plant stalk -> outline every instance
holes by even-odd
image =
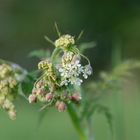
[[[72,105],[73,104],[68,104],[67,106],[69,107],[67,109],[70,117],[77,132],[79,136],[80,140],[88,140],[88,139],[83,128],[82,128],[80,120],[76,112],[76,111]]]

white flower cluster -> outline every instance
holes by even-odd
[[[78,85],[82,85],[80,84],[84,81],[80,78],[82,74],[82,76],[86,79],[88,78],[88,76],[92,74],[92,69],[90,65],[82,66],[80,62],[80,56],[76,55],[72,52],[65,52],[65,54],[64,54],[62,59],[62,63],[59,69],[59,70],[61,77],[61,84],[60,84],[61,86],[66,85],[70,84],[69,83],[73,85],[75,84]]]
[[[75,42],[74,37],[73,37],[70,35],[67,34],[60,37],[60,38],[55,41],[55,46],[58,47],[65,48],[72,44],[72,45],[76,43]]]

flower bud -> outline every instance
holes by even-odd
[[[8,114],[10,118],[10,119],[15,120],[16,118],[16,111],[14,110],[10,110],[9,109]]]
[[[56,106],[59,112],[64,112],[66,109],[66,104],[65,103],[61,101],[61,103],[59,100],[57,103],[56,101]]]
[[[56,47],[60,47],[64,49],[65,48],[66,48],[70,45],[76,44],[75,43],[75,41],[73,36],[67,34],[60,37],[60,38],[55,41],[55,45]]]
[[[36,88],[41,88],[45,85],[42,79],[41,81],[40,81],[36,84]]]
[[[60,103],[60,101],[58,101],[55,103],[55,107],[58,108],[58,106]]]
[[[46,101],[49,101],[53,99],[53,94],[52,93],[48,93],[48,95],[47,93],[45,97]]]
[[[41,61],[38,63],[38,69],[48,69],[52,67],[52,63],[50,63],[50,61],[46,59]]]
[[[35,94],[31,94],[31,96],[30,94],[28,98],[29,102],[30,103],[35,103],[36,101],[36,95]]]
[[[75,95],[74,93],[71,97],[71,101],[72,100],[77,102],[81,100],[81,98],[80,94],[75,93]]]
[[[44,89],[37,89],[36,92],[37,95],[43,95],[45,93]]]
[[[32,95],[33,93],[35,96],[36,92],[36,89],[33,89],[32,91]]]

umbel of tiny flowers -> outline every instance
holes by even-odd
[[[42,71],[42,75],[38,78],[34,85],[32,92],[33,93],[29,95],[29,103],[34,103],[38,101],[42,102],[44,104],[42,108],[40,109],[43,109],[48,106],[55,106],[58,110],[59,112],[63,112],[67,108],[67,104],[71,103],[72,102],[77,103],[82,99],[80,93],[76,90],[75,86],[79,86],[83,83],[83,78],[87,80],[88,76],[92,74],[92,69],[90,63],[90,62],[87,57],[80,53],[79,49],[77,47],[76,41],[73,36],[69,35],[70,34],[61,35],[58,29],[56,27],[59,38],[54,41],[55,42],[51,41],[48,37],[45,37],[49,42],[55,46],[55,48],[52,54],[51,58],[47,58],[43,60],[38,63],[38,69]],[[82,60],[83,58],[87,60],[87,64],[82,66],[81,62],[81,58]]]
[[[17,87],[20,80],[22,80],[22,78],[19,74],[20,71],[21,73],[21,70],[19,66],[15,64],[11,64],[3,60],[0,60],[0,107],[5,110],[8,114],[10,118],[14,120],[16,117],[16,111],[15,107],[13,103],[13,101],[16,97],[17,96],[17,92],[18,88]]]

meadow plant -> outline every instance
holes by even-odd
[[[46,110],[50,107],[55,107],[59,112],[63,112],[67,110],[75,128],[79,136],[80,140],[92,140],[94,139],[92,126],[93,116],[95,112],[104,114],[110,127],[113,140],[113,128],[112,115],[109,108],[100,102],[101,99],[108,94],[123,89],[123,81],[128,79],[128,77],[132,76],[133,70],[134,69],[140,68],[140,61],[128,60],[119,64],[112,69],[108,72],[100,72],[98,80],[94,81],[88,81],[85,85],[84,82],[88,77],[92,75],[92,68],[89,60],[84,54],[85,50],[95,46],[95,42],[83,43],[79,44],[79,40],[83,32],[81,32],[77,38],[68,34],[61,34],[58,28],[57,24],[55,24],[56,29],[58,37],[54,42],[45,35],[45,39],[55,47],[52,53],[48,50],[47,51],[41,50],[34,51],[30,53],[30,57],[31,56],[39,57],[40,61],[38,64],[38,70],[32,72],[28,72],[22,68],[15,64],[2,60],[0,62],[0,107],[6,111],[7,111],[11,119],[15,119],[16,115],[16,111],[13,102],[17,95],[21,95],[27,99],[30,104],[39,102],[43,106],[41,106],[40,110]]]
[[[86,79],[92,74],[92,69],[89,61],[87,57],[80,53],[75,40],[73,36],[67,34],[61,36],[53,43],[55,47],[55,48],[50,58],[46,58],[42,60],[38,63],[38,69],[42,71],[42,75],[37,79],[34,85],[31,96],[30,94],[29,97],[29,102],[32,103],[39,101],[43,103],[44,104],[43,108],[44,108],[48,106],[54,106],[59,110],[57,111],[62,112],[67,108],[67,104],[69,104],[72,102],[76,103],[80,101],[82,97],[80,93],[76,90],[75,86],[81,86],[82,82],[83,82],[83,78]],[[81,63],[81,59],[86,59],[86,63],[88,64],[82,65]]]

